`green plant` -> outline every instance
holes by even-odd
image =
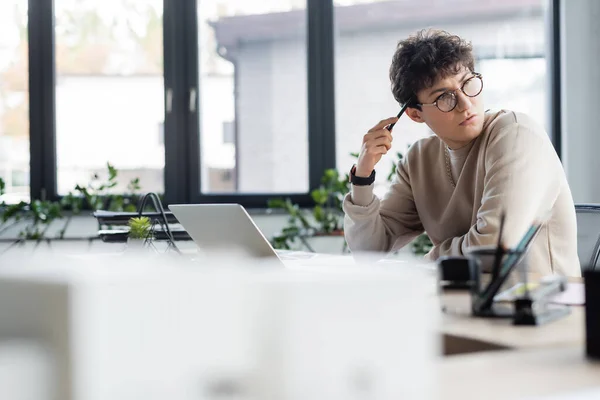
[[[131,212],[136,212],[136,203],[139,196],[137,193],[141,188],[138,177],[134,178],[127,184],[127,195],[109,193],[118,183],[118,170],[108,162],[107,167],[108,177],[104,182],[98,174],[94,174],[88,184],[84,186],[77,184],[74,190],[76,193],[70,192],[64,199],[64,204],[70,206],[75,210],[81,210],[83,205],[82,201],[83,199],[92,210],[126,211]]]
[[[288,249],[296,248],[302,245],[306,245],[305,238],[313,236],[342,234],[343,224],[343,215],[342,204],[344,196],[349,190],[348,174],[341,178],[337,170],[333,169],[327,169],[322,178],[320,187],[310,192],[314,205],[311,210],[303,210],[297,204],[293,204],[289,198],[285,200],[281,198],[272,199],[268,200],[268,209],[283,209],[289,216],[286,226],[277,234],[270,239],[276,249]]]
[[[148,217],[143,216],[141,217],[137,217],[131,218],[128,222],[129,229],[128,237],[134,239],[145,239],[149,237],[151,229],[151,223]]]
[[[426,232],[421,234],[411,242],[411,250],[414,254],[419,255],[425,255],[433,248],[433,244]]]
[[[44,238],[47,230],[52,222],[63,217],[61,205],[57,202],[35,200],[30,203],[21,202],[17,204],[13,204],[9,205],[3,204],[3,210],[1,220],[3,224],[8,223],[11,219],[15,222],[26,220],[32,221],[23,230],[19,232],[18,237],[24,239],[34,239],[38,240]],[[60,230],[58,235],[61,239],[64,234],[64,230]]]
[[[0,227],[3,228],[10,222],[13,224],[25,220],[29,220],[32,222],[26,225],[24,229],[19,232],[18,236],[22,239],[29,239],[38,240],[44,238],[46,232],[53,221],[62,218],[62,208],[59,202],[35,200],[30,203],[22,202],[15,204],[8,204],[3,200],[0,204]],[[6,186],[4,180],[0,177],[0,196],[4,195]],[[65,234],[62,230],[58,232],[60,237]]]
[[[319,188],[311,191],[311,196],[314,203],[313,207],[309,209],[303,209],[289,199],[276,198],[268,201],[268,209],[283,209],[289,216],[287,223],[280,232],[272,236],[270,240],[274,248],[290,250],[308,246],[305,238],[322,235],[343,235],[343,212],[342,205],[344,197],[350,190],[349,175],[345,174],[341,179],[339,172],[334,169],[327,169],[324,174]],[[411,250],[418,255],[425,255],[433,246],[428,235],[424,232],[411,243]],[[400,152],[396,152],[396,157],[386,178],[388,182],[391,182],[396,172],[396,165],[403,160],[404,155]],[[358,158],[358,153],[350,153],[354,158]]]
[[[98,174],[94,174],[86,187],[76,185],[75,189],[59,201],[39,200],[34,200],[29,203],[23,202],[16,204],[8,204],[4,201],[0,201],[0,233],[11,226],[21,221],[29,222],[18,234],[19,239],[41,240],[47,237],[47,232],[51,223],[64,217],[63,212],[68,209],[74,214],[80,213],[85,203],[93,210],[104,209],[112,211],[136,211],[137,193],[141,188],[137,177],[128,182],[126,195],[109,193],[117,184],[118,170],[107,162],[108,176],[107,181],[102,181]],[[57,238],[62,240],[70,220],[70,215],[58,232]],[[6,186],[4,180],[0,177],[0,196],[5,194]]]

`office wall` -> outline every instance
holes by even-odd
[[[600,23],[600,0],[560,0],[561,22],[561,91],[563,160],[575,202],[591,202],[600,203],[600,131]]]

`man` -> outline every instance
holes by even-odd
[[[474,60],[471,45],[459,37],[442,31],[422,31],[399,43],[392,60],[390,75],[393,95],[400,104],[409,104],[406,113],[413,122],[426,124],[436,135],[415,142],[398,166],[391,187],[380,201],[373,193],[374,167],[391,148],[393,137],[389,127],[397,121],[396,117],[382,120],[365,134],[357,163],[351,170],[351,191],[344,200],[346,239],[352,251],[392,251],[400,248],[426,230],[434,246],[427,258],[434,260],[440,256],[466,254],[471,247],[497,244],[501,213],[506,213],[501,243],[506,247],[514,247],[534,221],[546,221],[527,254],[530,270],[544,274],[558,273],[570,276],[580,276],[580,268],[577,252],[576,218],[572,196],[560,161],[544,129],[524,114],[505,110],[493,112],[485,111],[481,95],[484,77],[474,71]]]

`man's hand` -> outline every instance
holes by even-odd
[[[363,142],[359,156],[355,172],[355,176],[360,177],[369,177],[374,169],[375,165],[379,162],[383,155],[387,153],[391,148],[393,138],[390,131],[386,129],[387,126],[398,121],[398,117],[392,117],[381,121],[368,131],[368,132],[363,138]]]

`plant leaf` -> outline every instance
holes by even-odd
[[[311,196],[314,202],[319,205],[322,205],[326,203],[328,198],[328,194],[327,190],[323,187],[319,187],[321,188],[316,189],[311,192]]]
[[[313,211],[313,215],[316,221],[319,222],[323,222],[325,218],[325,213],[323,207],[319,205],[318,205],[314,207]]]
[[[272,199],[268,199],[267,203],[267,207],[273,209],[285,209],[285,200],[284,200],[281,198],[274,198]]]
[[[117,169],[108,162],[107,163],[107,167],[109,175],[108,181],[114,181],[116,178],[118,173]]]

